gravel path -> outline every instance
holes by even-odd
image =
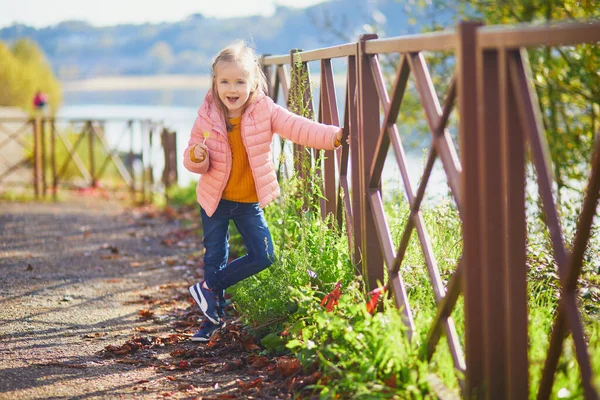
[[[155,368],[128,365],[99,357],[97,353],[109,345],[120,345],[130,338],[134,329],[149,324],[140,317],[140,298],[156,296],[161,290],[161,285],[185,284],[183,267],[172,266],[194,250],[193,245],[167,246],[160,242],[178,226],[176,222],[141,209],[126,209],[118,203],[99,198],[85,198],[59,203],[0,204],[0,398],[4,399],[156,397],[161,387],[148,391],[147,395],[140,394],[136,383],[156,379]]]
[[[188,338],[198,330],[200,312],[187,291],[189,284],[202,278],[196,210],[182,211],[125,208],[122,204],[90,194],[58,203],[0,203],[0,399],[205,399],[291,399],[293,393],[317,381],[319,374],[309,370],[307,377],[301,374],[299,360],[285,355],[265,357],[264,350],[239,322],[230,317],[227,325],[206,344],[193,343]]]

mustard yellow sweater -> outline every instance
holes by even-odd
[[[228,133],[228,137],[232,155],[232,168],[230,176],[221,198],[228,200],[246,203],[258,202],[258,198],[254,180],[247,153],[242,141],[240,126],[241,121],[241,117],[236,118],[230,118],[229,122],[233,125],[233,129]]]

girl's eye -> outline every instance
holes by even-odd
[[[243,81],[238,81],[237,84],[241,84],[239,85],[246,83]]]

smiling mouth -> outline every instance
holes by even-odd
[[[232,104],[236,103],[239,98],[240,97],[233,97],[227,96],[227,98],[228,102]]]

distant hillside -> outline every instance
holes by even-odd
[[[30,37],[40,45],[48,57],[60,79],[69,80],[111,75],[198,74],[203,74],[209,71],[212,58],[224,46],[236,39],[253,41],[259,53],[286,54],[293,48],[311,49],[339,44],[346,38],[354,40],[364,29],[365,24],[379,23],[381,36],[394,36],[403,34],[418,33],[424,27],[435,23],[441,26],[452,26],[450,13],[434,12],[430,9],[406,6],[406,2],[390,0],[333,0],[304,9],[278,7],[273,17],[256,16],[241,18],[221,19],[207,18],[197,13],[180,22],[172,23],[94,27],[82,21],[67,21],[54,26],[38,29],[23,25],[15,25],[0,29],[0,39],[9,42],[21,37]]]

